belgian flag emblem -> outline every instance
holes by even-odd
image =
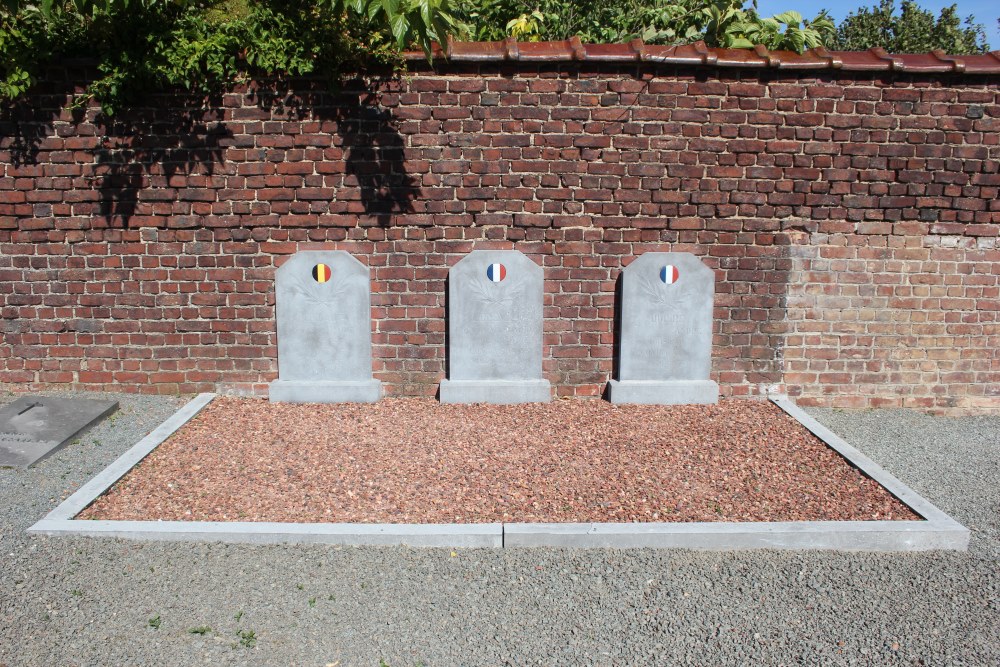
[[[330,280],[331,276],[331,271],[328,265],[320,263],[314,266],[312,270],[312,276],[314,280],[320,283],[324,283]]]

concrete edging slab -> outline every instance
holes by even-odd
[[[29,532],[50,535],[68,535],[98,537],[105,536],[158,541],[172,541],[176,540],[263,544],[293,543],[355,545],[406,545],[418,547],[501,547],[503,539],[502,524],[381,524],[335,523],[215,522],[159,521],[110,521],[56,520],[43,519],[30,528]]]
[[[968,530],[782,396],[771,396],[771,401],[924,518],[920,521],[823,521],[739,523],[589,523],[386,524],[144,521],[97,521],[72,519],[210,402],[215,394],[200,394],[28,530],[31,534],[101,536],[148,540],[186,540],[266,544],[281,543],[313,543],[355,545],[406,545],[424,547],[460,547],[682,548],[716,550],[755,549],[827,549],[853,551],[967,550],[970,534]]]

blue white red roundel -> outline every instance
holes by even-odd
[[[660,272],[660,279],[667,284],[673,284],[678,280],[679,274],[677,267],[670,265],[665,265]]]
[[[490,281],[497,283],[503,280],[506,276],[506,269],[504,265],[499,263],[489,264],[487,271],[487,276]]]

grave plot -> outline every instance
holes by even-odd
[[[821,548],[887,550],[966,548],[969,532],[782,398],[771,402],[725,401],[713,406],[616,405],[585,400],[523,405],[448,405],[426,400],[390,399],[363,405],[291,405],[248,399],[220,398],[185,426],[213,397],[206,394],[33,527],[31,531],[146,538],[274,542],[292,541],[457,546],[575,546],[729,548]]]
[[[252,399],[220,398],[148,457],[143,463],[80,516],[87,519],[310,522],[416,523],[708,521],[897,520],[917,517],[904,505],[769,402],[725,401],[716,407],[614,407],[599,401],[572,400],[533,406],[449,406],[419,399],[384,399],[379,406],[276,406]]]

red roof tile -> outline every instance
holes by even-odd
[[[971,74],[990,74],[1000,72],[1000,51],[994,51],[988,54],[968,56],[946,56],[956,61],[962,60],[964,66],[964,72]]]
[[[447,58],[456,62],[512,61],[539,62],[589,61],[600,62],[645,62],[681,65],[696,65],[732,68],[823,69],[841,69],[847,71],[892,71],[918,73],[935,73],[1000,74],[1000,51],[982,55],[964,56],[948,55],[939,50],[921,54],[890,54],[880,47],[858,52],[837,52],[818,47],[800,54],[789,51],[771,51],[759,45],[752,49],[728,49],[707,47],[702,41],[676,46],[648,45],[638,38],[626,44],[583,44],[577,36],[568,40],[544,42],[518,42],[512,38],[496,42],[468,42],[450,41],[447,50]],[[412,61],[425,58],[423,52],[408,52],[405,56]],[[435,60],[445,56],[441,49],[435,48],[433,53]]]

